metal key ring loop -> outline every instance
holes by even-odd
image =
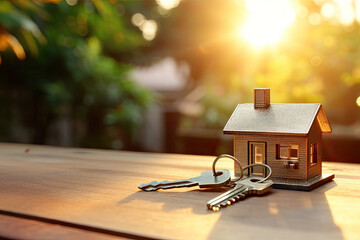
[[[267,165],[262,163],[254,163],[256,164],[252,164],[245,166],[242,170],[244,171],[249,168],[251,167],[258,166],[262,166],[268,169],[269,170],[269,174],[262,180],[261,180],[256,183],[261,183],[269,179],[272,173],[272,172],[271,168]]]
[[[226,157],[230,158],[236,162],[240,168],[241,172],[241,176],[239,178],[240,180],[243,176],[243,169],[239,160],[233,156],[228,154],[221,154],[223,155],[219,155],[214,161],[212,167],[213,175],[216,176],[218,175],[215,169],[215,166],[218,160],[224,157]]]

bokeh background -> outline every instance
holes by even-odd
[[[360,0],[118,0],[0,0],[0,141],[78,147],[85,147],[141,151],[215,155],[223,153],[232,154],[232,137],[222,135],[222,129],[238,103],[253,102],[253,87],[271,87],[271,103],[322,103],[333,130],[332,134],[324,134],[325,156],[327,161],[360,162]]]

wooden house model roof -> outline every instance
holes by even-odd
[[[327,133],[331,133],[331,128],[321,104],[317,103],[307,104],[272,104],[267,108],[254,108],[254,104],[250,103],[245,104],[239,104],[228,121],[223,130],[225,134],[257,133],[289,134],[306,135],[308,134],[315,120],[318,122],[322,132]]]

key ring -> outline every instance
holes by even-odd
[[[241,175],[238,180],[240,180],[243,176],[243,169],[239,160],[233,156],[228,154],[221,154],[223,155],[219,155],[214,161],[212,167],[213,174],[214,176],[218,176],[218,174],[215,169],[216,162],[221,158],[226,157],[230,158],[236,162],[240,168],[241,172]],[[271,174],[271,170],[270,168],[270,172]]]
[[[251,167],[258,166],[262,166],[268,169],[269,170],[269,174],[263,179],[259,181],[257,181],[257,183],[261,183],[265,181],[270,178],[271,174],[272,174],[272,170],[271,169],[267,164],[259,163],[253,163],[255,164],[251,164],[246,166],[242,169],[243,171]]]

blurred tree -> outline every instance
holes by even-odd
[[[359,57],[359,17],[353,1],[342,2],[329,0],[323,1],[308,0],[304,1],[291,1],[291,9],[283,10],[290,1],[243,0],[219,2],[215,0],[195,1],[181,1],[178,7],[171,10],[166,19],[159,22],[160,33],[155,40],[154,52],[174,56],[177,60],[189,62],[192,76],[198,85],[206,86],[207,91],[202,100],[205,109],[200,118],[204,127],[222,128],[227,120],[224,115],[229,116],[236,105],[241,102],[252,102],[252,88],[257,87],[270,87],[272,102],[323,102],[330,119],[333,123],[350,124],[360,120],[360,111],[355,102],[360,93]],[[286,22],[287,26],[278,42],[260,48],[253,45],[260,41],[270,41],[273,33]],[[244,27],[250,27],[252,38],[249,43],[244,34]],[[248,23],[253,19],[252,26]],[[288,19],[282,19],[288,15]]]
[[[115,61],[110,55],[129,55],[135,49],[147,44],[139,33],[124,18],[125,6],[119,1],[51,1],[24,1],[0,2],[0,30],[3,34],[0,40],[0,51],[4,51],[2,65],[0,65],[0,88],[1,93],[0,114],[2,133],[1,140],[18,140],[16,134],[21,129],[21,141],[25,141],[42,144],[48,141],[50,127],[61,118],[70,125],[70,132],[73,137],[71,144],[88,147],[131,147],[131,139],[142,124],[143,114],[152,98],[148,91],[138,86],[128,78],[127,72],[131,69],[131,65]],[[21,61],[15,58],[8,50],[4,52],[9,46]],[[32,53],[25,58],[25,53],[27,49]],[[35,43],[34,38],[38,40],[40,44]],[[71,7],[68,3],[74,3]]]

